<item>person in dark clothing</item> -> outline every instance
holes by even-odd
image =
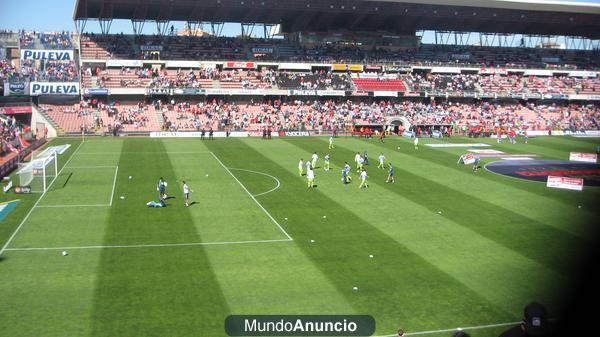
[[[527,305],[524,310],[524,317],[522,323],[509,329],[502,333],[499,337],[547,337],[552,336],[552,330],[549,324],[548,313],[544,305],[534,302]]]
[[[209,140],[214,140],[213,135],[213,131],[212,126],[209,130]]]

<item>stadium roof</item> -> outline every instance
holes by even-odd
[[[76,0],[73,19],[131,19],[140,20],[229,22],[281,24],[283,32],[308,31],[324,31],[348,29],[355,31],[385,31],[411,35],[417,30],[446,30],[479,32],[579,36],[595,39],[600,38],[600,4],[546,1],[541,0],[527,1],[501,0],[363,0]]]

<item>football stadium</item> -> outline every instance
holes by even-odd
[[[476,336],[592,336],[582,331],[597,322],[597,260],[600,171],[600,3],[541,0],[65,0],[61,10],[72,28],[46,31],[42,22],[61,23],[55,12],[39,13],[46,19],[15,27],[7,24],[21,3],[0,1],[0,169],[3,191],[0,197],[0,337],[87,336],[223,337],[228,336]]]

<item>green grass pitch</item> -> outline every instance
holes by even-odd
[[[458,148],[430,148],[423,145],[441,140],[423,139],[417,152],[406,139],[390,138],[382,145],[377,139],[337,138],[331,151],[326,138],[246,139],[219,139],[215,140],[125,138],[57,139],[50,144],[71,143],[70,149],[59,158],[61,173],[40,200],[40,194],[19,196],[21,203],[0,225],[0,247],[4,247],[0,261],[0,336],[225,336],[223,321],[228,314],[371,314],[377,321],[376,335],[392,335],[400,327],[409,332],[433,331],[425,336],[449,336],[448,328],[467,327],[472,336],[495,336],[508,327],[500,324],[520,321],[523,306],[533,300],[544,303],[556,314],[555,294],[560,293],[576,249],[590,245],[588,228],[598,216],[599,188],[585,188],[583,192],[549,189],[544,184],[503,177],[484,170],[473,173],[470,166],[456,165],[457,158],[467,150]],[[564,137],[542,137],[514,145],[486,139],[451,138],[443,142],[487,142],[495,149],[511,153],[534,153],[545,159],[568,159],[569,151],[594,152],[599,140]],[[355,171],[352,184],[342,186],[340,170],[345,159],[353,166],[354,152],[369,150],[369,188],[359,190]],[[316,170],[316,189],[307,189],[306,179],[298,175],[297,164],[300,158],[307,160],[315,150],[322,157],[329,152],[332,157],[332,171]],[[168,207],[161,209],[147,208],[146,202],[157,199],[156,182],[161,175],[168,183]],[[385,184],[387,171],[375,169],[381,151],[396,168],[396,184]],[[182,179],[190,185],[192,206],[185,208],[181,188]],[[13,194],[1,196],[0,201],[15,199]]]

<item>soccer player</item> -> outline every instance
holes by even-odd
[[[395,182],[394,173],[394,169],[391,163],[389,163],[388,172],[388,177],[386,181],[386,183],[393,183]]]
[[[318,156],[316,152],[314,152],[311,158],[312,158],[312,168],[314,169],[318,166],[316,166],[318,158]]]
[[[360,173],[363,169],[364,162],[364,158],[363,157],[359,155],[358,162],[358,168],[357,173]]]
[[[314,180],[315,178],[314,171],[313,169],[309,169],[308,171],[307,169],[307,176],[308,184],[308,188],[313,188],[314,186]]]
[[[163,179],[161,176],[157,185],[157,190],[159,193],[159,200],[165,199],[167,197],[166,192],[166,188],[167,184]]]
[[[344,170],[346,173],[346,178],[347,182],[351,182],[352,180],[351,176],[350,175],[351,168],[349,164],[345,161]]]
[[[359,167],[359,159],[361,156],[359,152],[357,152],[354,159],[356,165],[357,171]]]
[[[474,163],[473,168],[473,172],[477,172],[479,168],[480,160],[480,158],[478,154],[477,156],[476,154]]]
[[[302,176],[304,175],[303,168],[304,170],[304,162],[302,158],[301,158],[298,164],[299,175]]]
[[[414,145],[415,150],[419,150],[418,149],[419,138],[415,136]]]
[[[381,130],[383,131],[380,133],[380,142],[383,143],[384,143],[385,134],[385,130]]]
[[[344,185],[348,183],[348,174],[345,168],[342,168],[341,172],[342,174],[342,181],[343,185]]]
[[[327,148],[332,149],[334,148],[333,141],[333,137],[332,135],[329,139],[329,147]]]
[[[368,176],[366,170],[363,169],[360,174],[361,184],[360,182],[359,189],[365,187],[363,188],[368,188],[368,185],[367,180]]]
[[[369,165],[368,156],[367,150],[365,150],[364,153],[363,157],[364,159],[364,165]]]
[[[385,169],[384,165],[385,159],[385,157],[383,153],[381,153],[379,157],[378,156],[379,162],[378,168],[381,169]]]
[[[325,161],[324,168],[325,171],[329,171],[330,169],[330,155],[328,154],[326,154],[324,158]]]
[[[187,207],[189,207],[189,197],[190,191],[193,192],[186,183],[185,181],[182,181],[183,185],[183,190],[185,205]]]
[[[306,164],[305,163],[307,174],[308,172],[308,171],[313,169],[313,167],[310,161],[307,161]]]
[[[524,130],[524,143],[527,144],[528,142],[528,131],[526,130]]]

